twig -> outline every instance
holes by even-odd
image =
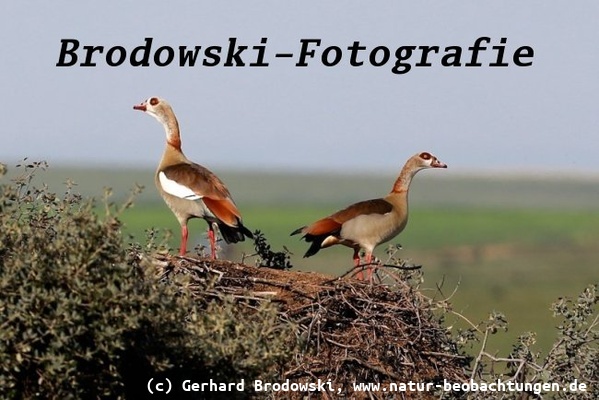
[[[485,351],[489,333],[490,329],[487,328],[485,331],[483,341],[480,352],[479,353],[475,361],[471,376],[471,380],[474,380],[478,367],[479,364],[482,359],[484,351]]]
[[[339,347],[346,348],[346,349],[353,348],[357,348],[360,346],[353,346],[347,345],[334,341],[333,340],[329,338],[325,338],[325,342],[326,341]]]
[[[423,351],[419,354],[434,356],[449,358],[459,359],[463,359],[465,360],[469,358],[469,357],[457,354],[451,354],[438,352],[430,351]]]
[[[398,380],[402,378],[396,374],[392,372],[387,371],[380,367],[371,364],[363,360],[359,359],[355,357],[349,357],[343,360],[345,362],[353,362],[358,364],[364,367],[368,368],[385,376]],[[401,363],[404,365],[413,366],[413,363]]]
[[[479,328],[466,317],[460,313],[456,311],[452,310],[450,310],[451,313],[461,318],[465,321],[474,329],[479,333],[483,333]]]

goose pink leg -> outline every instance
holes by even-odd
[[[359,253],[359,249],[355,249],[354,252],[353,257],[354,265],[354,269],[360,268],[360,260]],[[359,269],[356,275],[356,278],[359,280],[364,280],[363,271],[360,269]]]
[[[183,225],[181,231],[181,240],[179,256],[183,256],[186,254],[186,250],[188,237],[188,229],[186,225]]]
[[[372,265],[368,265],[372,263],[372,253],[367,253],[369,254],[366,254],[365,262],[367,266],[367,274],[369,282],[372,283],[373,272],[373,268]]]
[[[209,240],[210,244],[211,252],[211,257],[212,259],[216,259],[216,252],[215,235],[214,230],[210,226],[208,233]]]

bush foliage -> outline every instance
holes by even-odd
[[[106,216],[98,218],[95,203],[73,193],[72,186],[67,184],[65,193],[59,196],[43,188],[31,188],[31,179],[36,170],[46,168],[42,162],[21,166],[25,171],[17,180],[0,185],[0,383],[6,398],[139,398],[136,394],[145,393],[148,378],[162,376],[192,378],[210,376],[216,380],[247,379],[266,374],[292,354],[287,339],[293,336],[291,326],[281,324],[273,306],[266,304],[257,307],[253,313],[241,312],[234,301],[223,295],[206,304],[198,304],[189,295],[183,276],[176,282],[164,282],[157,279],[150,266],[143,267],[129,259],[120,232],[118,212],[132,204],[128,202],[118,209],[105,202]]]
[[[544,357],[534,350],[535,332],[528,332],[521,334],[507,358],[488,353],[486,347],[489,336],[507,329],[507,321],[501,313],[492,313],[487,322],[459,334],[471,346],[481,343],[478,353],[470,373],[471,379],[475,382],[493,383],[499,380],[516,384],[522,391],[508,393],[502,392],[480,392],[470,394],[469,399],[524,399],[528,398],[577,399],[590,400],[599,398],[599,314],[596,309],[599,302],[599,285],[595,284],[587,287],[576,299],[566,298],[558,299],[551,307],[555,317],[561,320],[557,328],[557,339],[548,354]],[[557,384],[559,389],[550,388],[550,384]],[[579,385],[584,384],[584,391]]]

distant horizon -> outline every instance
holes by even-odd
[[[453,167],[449,165],[443,176],[431,176],[431,179],[440,179],[483,178],[498,179],[549,180],[553,179],[558,180],[599,181],[599,171],[589,170],[582,168],[572,168],[568,169],[552,167],[543,167],[533,168],[527,167],[515,168],[494,168],[490,167],[471,170],[465,167]],[[305,175],[312,176],[316,175],[365,176],[373,176],[378,175],[393,176],[399,173],[401,166],[396,169],[384,168],[358,168],[352,169],[307,167],[303,168],[286,166],[272,167],[273,166],[263,167],[257,166],[239,167],[222,164],[209,165],[201,164],[217,174],[222,173],[244,174],[253,175],[261,173],[275,175]],[[153,173],[158,164],[146,163],[137,165],[125,163],[106,163],[98,162],[86,163],[83,167],[76,162],[63,161],[59,162],[48,162],[49,169],[88,171],[111,171],[115,170],[136,171],[149,171]],[[22,163],[23,159],[14,161],[8,161],[0,160],[0,163],[7,165],[9,172],[15,169],[16,164]],[[26,158],[30,162],[48,161],[40,159]]]

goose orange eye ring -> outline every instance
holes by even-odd
[[[151,106],[156,106],[159,102],[158,98],[154,97],[152,98],[151,98],[149,102]]]

